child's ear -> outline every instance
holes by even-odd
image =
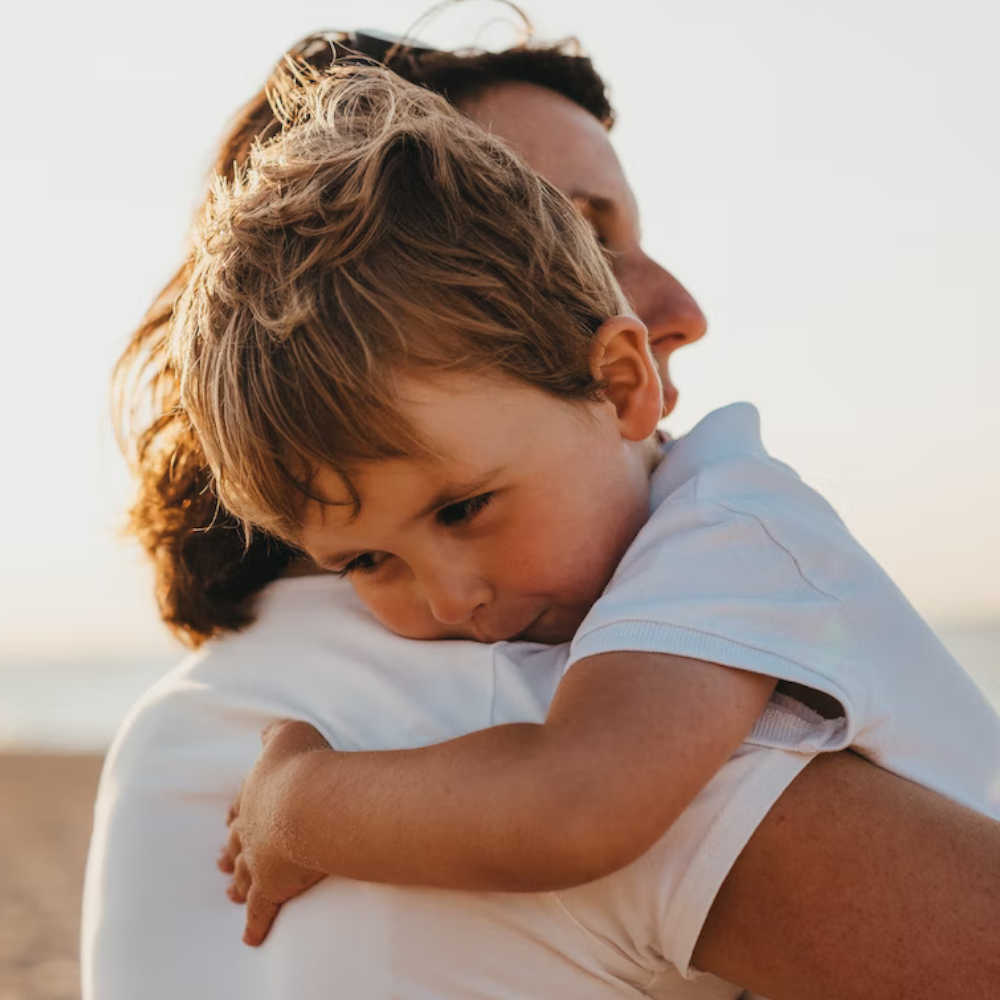
[[[644,324],[634,316],[624,314],[607,319],[596,332],[591,352],[591,368],[593,375],[605,383],[605,396],[616,408],[621,435],[629,440],[643,440],[652,434],[663,412],[662,386],[648,343],[648,332]]]

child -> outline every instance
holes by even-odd
[[[248,900],[248,942],[260,942],[281,903],[326,873],[383,881],[481,889],[538,890],[586,882],[631,862],[659,837],[743,740],[833,750],[852,743],[880,763],[994,816],[999,739],[993,711],[823,501],[761,449],[753,409],[740,405],[715,413],[686,438],[665,449],[655,440],[661,393],[642,324],[629,314],[598,246],[570,204],[507,151],[436,98],[373,68],[345,67],[290,96],[284,133],[258,150],[234,185],[219,184],[202,220],[200,249],[175,317],[175,349],[185,407],[203,443],[222,501],[236,515],[297,545],[329,570],[349,574],[358,593],[382,624],[408,637],[573,642],[569,665],[544,725],[505,725],[411,752],[338,754],[305,726],[274,729],[238,803],[224,865],[235,870],[233,897]],[[775,692],[776,678],[825,694],[837,703],[828,720]]]

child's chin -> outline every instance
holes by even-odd
[[[516,642],[520,641],[544,644],[559,644],[570,641],[589,609],[584,609],[577,613],[569,609],[549,609],[540,615],[522,630],[514,634],[488,636],[467,625],[448,626],[437,623],[422,622],[418,625],[409,624],[405,627],[394,627],[390,623],[382,622],[391,631],[404,638],[425,641],[459,640],[489,643],[504,641]]]
[[[485,640],[475,634],[466,627],[462,626],[449,626],[438,623],[422,622],[416,625],[408,623],[402,626],[379,619],[381,624],[395,634],[403,638],[421,641],[464,640],[484,642]]]
[[[572,639],[586,614],[586,610],[576,613],[568,609],[550,609],[521,633],[510,641],[525,641],[552,645],[568,642]]]

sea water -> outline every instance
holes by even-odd
[[[0,662],[0,750],[105,751],[130,706],[176,662],[177,656],[169,659],[161,652],[147,657],[137,656],[125,661],[112,658],[10,663]],[[1000,621],[973,626],[940,628],[938,634],[1000,712]]]

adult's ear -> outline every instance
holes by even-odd
[[[591,350],[591,373],[605,383],[605,399],[614,405],[617,414],[620,432],[625,439],[636,441],[644,440],[652,434],[663,412],[662,386],[648,343],[648,330],[638,317],[622,314],[606,320],[596,333]]]

